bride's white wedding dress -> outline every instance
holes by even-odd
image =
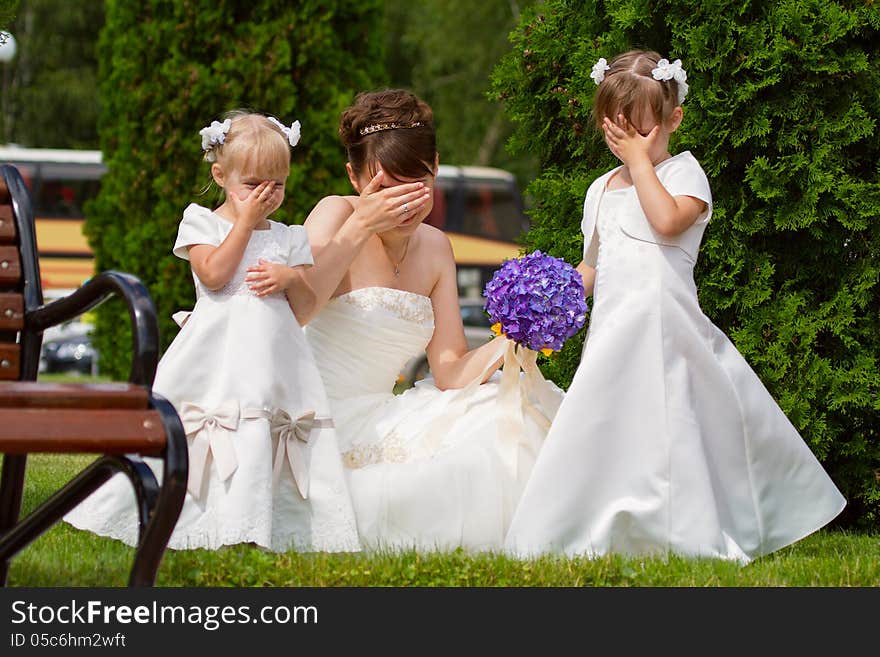
[[[305,330],[327,391],[362,544],[373,548],[498,550],[502,545],[512,514],[563,392],[554,383],[544,380],[527,356],[522,376],[511,344],[498,340],[499,355],[506,353],[508,376],[497,373],[487,382],[479,385],[480,377],[461,390],[440,391],[429,377],[398,396],[392,392],[402,366],[429,343],[435,329],[430,298],[394,288],[367,287],[333,298]]]

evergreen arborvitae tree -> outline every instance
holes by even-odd
[[[514,47],[494,71],[493,91],[518,126],[509,147],[539,155],[543,172],[528,188],[536,203],[526,244],[577,263],[581,258],[580,214],[586,186],[600,173],[617,164],[593,123],[590,104],[596,87],[589,75],[595,62],[632,48],[647,48],[683,62],[690,86],[683,124],[672,140],[671,151],[691,150],[709,175],[716,210],[705,234],[696,273],[702,308],[744,355],[850,501],[840,520],[867,524],[880,517],[880,197],[880,4],[865,2],[721,0],[551,1],[526,11],[511,38]],[[568,386],[579,359],[584,332],[543,367],[560,385]]]
[[[145,282],[157,306],[163,350],[178,332],[170,314],[194,304],[193,282],[188,264],[171,254],[183,210],[190,201],[210,206],[217,201],[216,191],[200,195],[210,181],[209,165],[203,161],[198,131],[229,109],[247,108],[270,113],[288,125],[296,118],[302,123],[302,140],[294,150],[285,203],[272,219],[301,224],[309,209],[325,194],[348,192],[344,154],[337,137],[338,116],[360,90],[372,88],[382,77],[381,3],[377,0],[288,3],[282,0],[145,0],[135,3],[111,0],[106,3],[106,21],[98,44],[101,100],[99,135],[107,170],[98,197],[86,207],[86,231],[95,253],[97,271],[114,269],[132,272]],[[125,377],[130,363],[131,339],[126,311],[116,300],[97,308],[96,335],[102,373]]]

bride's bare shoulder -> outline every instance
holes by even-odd
[[[419,226],[420,240],[429,248],[431,252],[438,253],[445,257],[447,255],[452,256],[452,248],[451,243],[447,234],[441,230],[433,226],[424,223]]]

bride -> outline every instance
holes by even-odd
[[[522,376],[507,338],[500,337],[468,352],[458,302],[456,268],[451,245],[443,232],[422,222],[432,209],[432,191],[438,164],[432,109],[407,90],[388,90],[360,94],[340,119],[339,136],[348,153],[347,173],[357,196],[332,196],[321,199],[305,221],[316,264],[308,273],[317,298],[312,308],[297,315],[312,348],[327,391],[361,539],[365,546],[377,549],[500,549],[514,508],[563,393],[533,369]],[[398,396],[391,392],[403,365],[421,351],[426,351],[432,375]],[[251,285],[259,294],[273,290],[284,273],[269,264],[252,269]]]

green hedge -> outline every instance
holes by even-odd
[[[146,283],[158,309],[163,350],[175,336],[178,328],[169,318],[175,310],[193,307],[194,293],[189,264],[170,254],[184,207],[193,201],[210,206],[218,200],[214,194],[199,195],[210,180],[208,164],[203,162],[198,131],[228,109],[247,107],[271,113],[287,124],[299,118],[303,137],[294,152],[285,203],[273,218],[300,224],[311,207],[325,194],[346,192],[349,187],[344,171],[345,156],[336,136],[338,116],[360,90],[371,87],[383,77],[380,0],[351,0],[287,2],[280,0],[145,0],[138,2],[111,0],[106,3],[106,21],[98,43],[101,110],[99,129],[102,153],[108,167],[98,197],[86,207],[86,231],[96,255],[96,270],[117,269],[133,272]],[[101,356],[101,373],[126,377],[130,361],[131,341],[126,312],[117,301],[98,307],[96,340]]]
[[[539,155],[543,173],[528,189],[536,201],[526,244],[578,263],[581,257],[580,216],[584,192],[595,176],[616,164],[593,125],[590,111],[595,85],[588,75],[595,61],[633,47],[648,48],[683,61],[690,86],[684,122],[671,147],[673,152],[690,149],[706,169],[713,189],[716,211],[706,232],[696,273],[701,305],[712,321],[727,333],[770,390],[850,501],[840,521],[867,525],[880,517],[880,236],[880,92],[880,7],[877,3],[792,0],[778,2],[706,0],[578,2],[555,0],[525,11],[511,38],[513,48],[494,71],[493,91],[517,126],[510,149]],[[577,365],[584,332],[544,367],[562,386],[567,386]]]
[[[0,0],[0,31],[9,31],[10,26],[16,14],[20,0]]]

